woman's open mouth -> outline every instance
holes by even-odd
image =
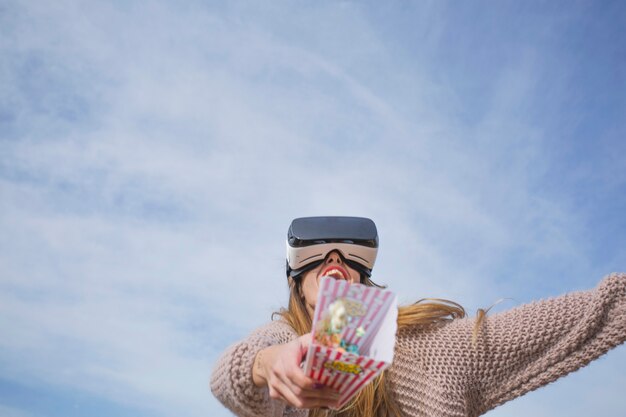
[[[329,276],[334,278],[337,279],[349,280],[350,276],[348,272],[342,267],[337,265],[333,265],[324,270],[321,276]]]

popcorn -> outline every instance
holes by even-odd
[[[348,318],[345,305],[346,303],[344,299],[339,299],[330,304],[328,311],[330,318],[330,331],[334,333],[340,333],[347,324],[348,322]]]
[[[344,405],[377,375],[390,365],[393,359],[397,314],[397,297],[391,292],[359,284],[351,284],[344,280],[336,280],[330,277],[322,277],[313,322],[313,340],[309,348],[304,366],[305,374],[314,379],[337,390],[340,394],[339,409]]]

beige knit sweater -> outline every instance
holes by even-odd
[[[595,289],[574,292],[534,302],[486,317],[477,346],[472,348],[473,318],[456,319],[436,328],[414,327],[398,332],[394,361],[388,371],[388,384],[405,416],[478,416],[504,403],[547,384],[587,364],[626,340],[626,273],[614,273],[604,278]],[[270,399],[267,388],[257,388],[252,382],[252,365],[257,352],[267,346],[285,343],[296,337],[295,331],[282,321],[274,321],[256,330],[246,339],[230,347],[218,361],[212,373],[211,386],[214,395],[235,414],[242,417],[271,416],[308,416],[308,410],[294,409],[277,400]]]

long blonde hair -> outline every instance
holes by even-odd
[[[372,382],[364,387],[356,397],[340,410],[336,411],[317,409],[310,410],[309,417],[401,417],[402,414],[385,381],[385,371]],[[398,331],[413,326],[427,326],[465,317],[465,311],[462,306],[449,300],[433,298],[424,298],[413,304],[399,307],[397,323],[398,323]],[[312,320],[307,310],[301,287],[301,279],[295,279],[288,277],[290,292],[288,306],[275,313],[281,317],[300,335],[310,333],[312,326]],[[485,310],[479,308],[473,334],[473,340],[476,344],[479,328],[486,314]],[[364,274],[361,279],[362,283],[369,286],[384,287],[375,283]]]

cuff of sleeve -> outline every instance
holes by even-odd
[[[252,408],[257,408],[264,404],[268,404],[270,399],[266,387],[257,387],[252,380],[252,369],[257,353],[262,349],[270,345],[257,340],[256,343],[243,343],[236,346],[233,356],[231,382],[236,400],[241,402]]]

